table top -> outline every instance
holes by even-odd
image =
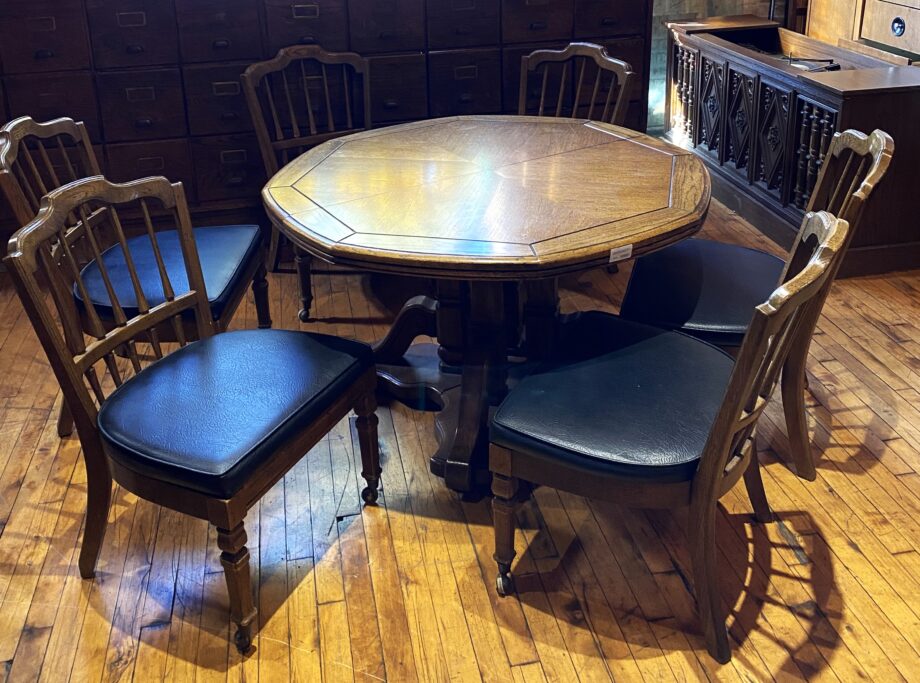
[[[263,189],[263,199],[271,220],[293,243],[329,262],[380,271],[463,279],[522,279],[548,277],[648,253],[697,232],[710,202],[710,179],[704,165],[690,152],[628,129],[584,120],[507,116],[472,116],[430,120],[363,132],[325,142],[286,165]]]

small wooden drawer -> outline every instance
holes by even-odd
[[[645,34],[649,3],[638,0],[575,0],[574,34],[577,39],[596,36],[606,37],[624,35]]]
[[[504,43],[519,43],[532,41],[568,39],[572,35],[574,14],[574,0],[502,0],[502,29]]]
[[[505,113],[516,114],[518,111],[519,87],[521,75],[521,63],[522,57],[538,49],[551,49],[556,50],[564,48],[567,43],[556,43],[524,45],[503,49],[503,106]],[[539,97],[539,90],[537,90],[537,101]],[[537,103],[531,102],[531,106]]]
[[[260,22],[257,0],[176,0],[177,21],[182,58],[184,62],[214,62],[240,59],[257,60],[263,55],[259,26]]]
[[[29,116],[40,122],[62,117],[69,117],[85,123],[92,140],[97,141],[101,140],[101,130],[96,99],[96,92],[92,74],[86,71],[28,75],[10,76],[6,77],[6,89],[12,117]]]
[[[500,40],[500,3],[496,0],[428,0],[427,11],[429,49],[455,48],[497,44]]]
[[[244,62],[236,65],[204,65],[184,67],[183,72],[188,109],[189,128],[192,135],[201,135],[230,133],[248,131],[253,128],[245,97],[241,87],[240,76],[247,66]]]
[[[348,33],[348,17],[346,9],[346,0],[265,0],[266,19],[270,52],[274,54],[283,47],[298,44],[318,44],[330,51],[345,51],[349,48]]]
[[[158,69],[139,71],[125,71],[97,74],[97,86],[106,141],[112,142],[184,136],[187,132],[183,91],[179,69]]]
[[[173,3],[160,0],[87,0],[87,11],[96,67],[101,69],[125,67],[170,64],[178,63],[178,44],[175,13]]]
[[[196,173],[198,200],[204,202],[257,197],[266,181],[266,176],[257,141],[254,135],[246,134],[197,138],[191,141],[192,156]]]
[[[424,0],[375,0],[371,2],[354,2],[349,4],[349,12],[351,49],[360,54],[420,50],[425,49],[424,12]]]
[[[194,171],[187,139],[149,141],[148,142],[105,145],[108,178],[117,182],[125,182],[151,176],[164,176],[173,182],[181,181],[191,202],[197,198]]]
[[[425,56],[420,53],[416,54],[374,57],[370,59],[370,92],[373,124],[377,125],[388,122],[414,120],[426,118],[428,114],[427,75]]]
[[[429,53],[429,77],[430,117],[484,113],[501,113],[501,51],[496,49],[462,50]]]
[[[0,58],[6,73],[29,73],[51,71],[89,69],[91,64],[90,47],[84,12],[79,0],[3,0],[0,4]]]

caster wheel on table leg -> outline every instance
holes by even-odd
[[[251,634],[251,627],[239,627],[235,634],[234,640],[236,647],[240,654],[244,654],[249,651],[252,645]]]
[[[304,323],[307,323],[311,321],[310,315],[309,311],[305,309],[301,309],[298,314],[299,320]]]
[[[514,593],[514,585],[512,577],[509,572],[502,572],[498,574],[496,581],[496,589],[499,596],[505,597]]]
[[[363,489],[361,493],[361,497],[364,502],[369,505],[375,504],[378,500],[379,496],[379,492],[376,486],[368,486]]]

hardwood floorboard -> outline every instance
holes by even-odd
[[[360,466],[353,421],[343,420],[248,514],[246,526],[259,615],[254,652],[242,658],[231,645],[227,596],[213,527],[147,503],[117,488],[96,577],[86,582],[77,571],[86,484],[78,440],[55,435],[61,394],[6,274],[0,273],[0,681],[410,681],[803,680],[916,680],[920,657],[920,271],[841,280],[832,289],[809,356],[809,428],[818,463],[816,482],[799,481],[786,463],[787,439],[779,398],[766,409],[759,433],[759,455],[776,522],[757,525],[740,487],[723,499],[717,519],[719,582],[735,657],[721,666],[705,653],[693,600],[685,512],[636,511],[543,488],[520,510],[515,541],[518,598],[499,598],[495,590],[490,501],[462,501],[427,469],[434,446],[433,417],[395,404],[379,407],[383,486],[378,507],[362,508]],[[272,274],[269,299],[275,326],[348,336],[370,342],[383,336],[393,315],[373,295],[364,275],[314,276],[313,320],[300,324],[296,275]],[[561,278],[561,310],[599,309],[616,312],[632,267],[626,262],[615,275],[602,270]],[[714,202],[702,236],[782,253],[740,218]],[[256,327],[251,293],[242,304],[231,329]]]

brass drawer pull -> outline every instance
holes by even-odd
[[[126,45],[125,50],[126,53],[132,55],[142,54],[145,50],[144,46],[135,44]]]
[[[135,127],[141,129],[148,129],[153,127],[154,121],[150,118],[142,118],[135,120]]]
[[[39,60],[50,59],[55,57],[55,52],[50,49],[40,49],[34,52],[34,59]]]
[[[547,22],[543,21],[534,21],[529,24],[529,30],[545,30],[547,27]]]
[[[214,49],[221,50],[228,49],[231,45],[231,41],[227,39],[220,39],[213,41],[212,46]]]
[[[224,122],[230,122],[235,121],[239,119],[239,114],[236,112],[231,112],[223,112],[220,116],[220,120]]]
[[[384,108],[389,110],[396,109],[400,106],[398,100],[390,98],[384,101]]]
[[[605,17],[600,21],[601,25],[607,27],[616,25],[620,22],[616,18],[612,17]]]
[[[25,23],[30,30],[38,32],[52,32],[56,31],[56,18],[53,16],[40,16],[38,17],[29,17]]]

